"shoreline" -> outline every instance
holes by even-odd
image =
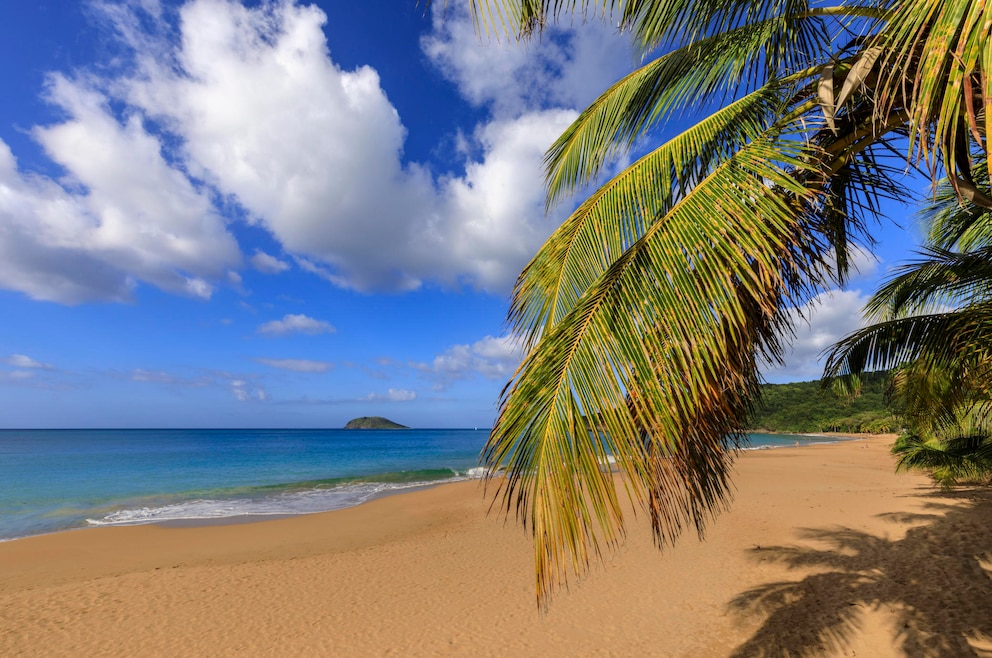
[[[705,542],[689,534],[662,553],[653,547],[646,515],[629,518],[625,546],[555,598],[544,615],[534,605],[533,547],[527,532],[487,510],[478,480],[448,483],[385,497],[344,509],[250,523],[173,527],[158,524],[91,528],[29,537],[0,544],[0,654],[7,656],[160,655],[436,656],[598,655],[708,656],[812,655],[967,655],[992,648],[992,500],[987,491],[940,492],[923,475],[895,473],[890,438],[741,453],[735,468],[736,500],[708,526]]]
[[[173,526],[207,526],[262,522],[281,518],[320,513],[362,505],[384,496],[390,496],[458,481],[480,479],[476,472],[482,469],[477,466],[469,466],[464,471],[449,467],[450,475],[445,478],[412,482],[395,482],[383,484],[375,474],[369,476],[368,482],[359,477],[343,486],[313,491],[327,495],[329,504],[325,507],[308,503],[313,508],[301,510],[288,509],[282,501],[275,502],[270,511],[254,511],[246,509],[223,509],[230,502],[222,499],[214,500],[209,497],[177,498],[167,503],[143,505],[139,503],[116,508],[112,506],[91,516],[82,516],[62,526],[16,534],[16,530],[8,529],[9,534],[0,538],[0,543],[20,540],[26,538],[101,527],[125,527],[154,524]],[[757,445],[740,448],[741,453],[776,448],[790,448],[811,444],[809,438],[819,443],[829,443],[862,436],[847,434],[783,434],[767,434],[787,441],[779,445]],[[310,494],[309,489],[292,490],[297,494]],[[379,489],[369,493],[359,491],[371,486]],[[247,499],[234,498],[233,503],[244,503]],[[791,437],[805,438],[793,444]],[[348,497],[358,497],[357,501],[349,501]],[[177,514],[176,507],[185,508]],[[174,495],[167,492],[164,497]]]

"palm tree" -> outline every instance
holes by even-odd
[[[962,479],[985,479],[992,475],[992,293],[992,213],[969,202],[957,203],[952,184],[944,181],[922,214],[929,227],[928,244],[920,259],[903,266],[871,297],[865,311],[876,323],[846,337],[830,351],[824,376],[856,379],[866,370],[895,369],[890,395],[898,399],[912,423],[910,431],[897,442],[898,467],[925,470],[946,487]],[[975,167],[975,180],[986,184],[988,178],[987,163],[979,157]]]
[[[988,208],[992,201],[970,172],[969,153],[984,150],[992,54],[985,25],[988,16],[981,1],[880,0],[861,4],[812,5],[805,0],[470,0],[481,30],[500,30],[526,38],[565,13],[604,14],[633,36],[645,55],[644,64],[603,92],[552,146],[546,157],[549,206],[602,175],[610,161],[650,140],[661,121],[678,111],[700,117],[694,125],[660,144],[594,191],[547,241],[517,280],[508,314],[512,326],[526,341],[530,352],[501,395],[499,415],[482,457],[489,466],[507,468],[495,500],[530,526],[534,536],[538,600],[543,603],[556,586],[587,570],[592,559],[623,539],[625,519],[614,478],[601,465],[611,455],[617,459],[623,489],[648,509],[657,543],[670,543],[690,524],[699,531],[729,496],[729,469],[747,417],[757,399],[760,361],[779,361],[790,330],[787,311],[845,278],[850,243],[872,241],[868,228],[882,198],[900,193],[891,168],[919,162],[932,176],[946,172],[956,193]]]

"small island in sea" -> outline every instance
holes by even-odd
[[[396,423],[383,417],[375,416],[369,417],[361,417],[353,419],[347,422],[343,429],[387,429],[391,430],[410,429],[409,427]]]

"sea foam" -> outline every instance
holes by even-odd
[[[256,498],[208,499],[198,499],[155,506],[146,506],[117,510],[99,518],[87,518],[86,523],[92,526],[131,525],[183,520],[206,520],[245,516],[278,516],[307,514],[341,509],[361,504],[379,496],[399,491],[438,484],[439,481],[397,483],[361,483],[327,489],[318,489],[281,493],[277,495]],[[469,478],[455,476],[445,481],[455,481]]]

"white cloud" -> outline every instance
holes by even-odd
[[[33,129],[32,134],[52,160],[65,168],[67,176],[61,181],[21,172],[8,146],[0,140],[0,287],[21,291],[34,298],[68,303],[128,299],[137,280],[143,280],[170,292],[208,298],[214,289],[207,280],[222,278],[228,267],[240,263],[240,250],[208,197],[165,161],[159,139],[148,133],[140,116],[128,113],[118,119],[111,114],[109,99],[83,82],[57,74],[49,77],[47,98],[69,117],[63,122]]]
[[[255,269],[266,274],[277,274],[290,269],[290,265],[260,250],[256,249],[255,254],[251,257],[250,262]]]
[[[825,357],[823,352],[848,334],[867,325],[861,312],[869,297],[858,290],[834,290],[822,293],[801,308],[801,313],[793,312],[796,334],[786,350],[784,366],[763,369],[763,373],[768,380],[774,382],[807,381],[821,378]]]
[[[256,222],[268,228],[300,267],[340,287],[366,291],[415,289],[427,280],[503,293],[557,223],[543,216],[543,152],[577,115],[574,109],[527,111],[480,126],[472,137],[480,155],[464,163],[465,177],[443,176],[436,180],[422,165],[401,163],[406,130],[373,69],[365,66],[346,72],[331,60],[321,29],[325,16],[316,9],[279,1],[254,10],[219,0],[186,4],[182,11],[182,43],[171,58],[144,59],[143,75],[126,86],[127,101],[163,122],[182,138],[185,167],[244,205]]]
[[[481,44],[466,3],[436,3],[433,8],[433,32],[422,39],[422,49],[444,75],[456,84],[464,98],[475,105],[492,107],[496,116],[515,116],[534,109],[552,107],[583,108],[634,65],[635,56],[629,39],[620,38],[616,26],[593,16],[587,21],[566,26],[551,25],[540,38],[527,41],[485,39]]]
[[[467,379],[478,376],[491,380],[507,380],[513,373],[523,357],[521,341],[513,336],[496,337],[487,336],[475,343],[454,345],[435,357],[431,363],[416,362],[409,364],[415,369],[423,373],[431,379],[440,387],[445,387],[454,381]]]
[[[299,372],[312,373],[323,373],[333,369],[333,363],[315,360],[289,359],[276,359],[256,358],[257,362],[271,367]]]
[[[523,115],[515,119],[489,123],[480,129],[476,137],[486,153],[483,160],[467,164],[464,177],[443,179],[440,184],[442,197],[439,215],[424,237],[428,247],[424,255],[435,270],[434,277],[450,283],[458,280],[470,283],[477,288],[493,292],[509,289],[519,272],[564,217],[544,217],[545,190],[542,173],[544,151],[577,115],[572,110],[551,110]],[[448,262],[437,262],[436,253],[447,253]]]
[[[173,386],[194,387],[203,387],[215,383],[211,378],[206,376],[192,377],[182,376],[164,371],[158,370],[149,370],[138,368],[132,371],[129,377],[134,382],[155,383]]]
[[[405,402],[415,400],[417,396],[415,391],[404,389],[399,389],[389,388],[385,394],[377,393],[372,393],[367,396],[366,400],[380,402]]]
[[[28,356],[20,354],[13,354],[9,357],[0,359],[0,361],[8,365],[18,368],[35,369],[52,370],[53,366],[48,364],[42,363]]]
[[[381,248],[384,233],[399,246],[416,235],[409,219],[427,216],[431,202],[431,178],[417,166],[403,167],[400,162],[405,130],[381,86],[377,72],[368,66],[345,72],[330,59],[322,28],[326,16],[315,7],[275,1],[253,9],[220,0],[200,0],[185,5],[181,11],[182,42],[170,60],[143,60],[143,77],[131,81],[126,90],[128,100],[182,135],[186,167],[225,194],[235,197],[258,223],[271,230],[288,252],[313,257],[342,273],[350,286],[360,289],[404,289],[414,287],[409,275],[396,267],[391,250]]]
[[[542,154],[588,100],[630,63],[629,47],[596,20],[568,32],[556,29],[531,46],[479,47],[461,6],[452,5],[449,16],[424,43],[424,49],[469,99],[494,107],[494,118],[466,136],[465,162],[454,164],[464,175],[438,173],[402,159],[406,130],[372,67],[344,70],[332,60],[322,27],[327,17],[317,8],[279,0],[248,8],[231,0],[192,0],[180,7],[178,25],[154,2],[101,5],[122,42],[134,50],[115,70],[128,72],[111,78],[104,71],[52,76],[48,98],[67,115],[66,121],[31,131],[52,160],[67,170],[64,182],[20,172],[6,144],[0,141],[0,286],[61,303],[128,299],[141,280],[174,293],[209,298],[218,282],[241,287],[228,273],[242,264],[240,251],[215,202],[243,207],[247,221],[268,230],[298,266],[340,287],[365,291],[412,291],[428,281],[504,294],[522,267],[560,220],[543,216]],[[248,261],[265,274],[284,271],[290,264],[259,250]]]
[[[148,370],[139,368],[130,372],[128,377],[131,381],[156,384],[173,387],[190,388],[197,388],[210,387],[228,390],[237,401],[248,402],[252,401],[263,402],[269,400],[269,394],[262,385],[252,381],[253,375],[241,375],[220,371],[205,371],[194,376],[182,375],[171,372],[159,370]]]
[[[303,314],[287,314],[280,320],[274,320],[263,324],[257,329],[258,333],[269,335],[285,335],[291,333],[301,333],[311,335],[334,333],[336,329],[326,321],[320,321]]]

